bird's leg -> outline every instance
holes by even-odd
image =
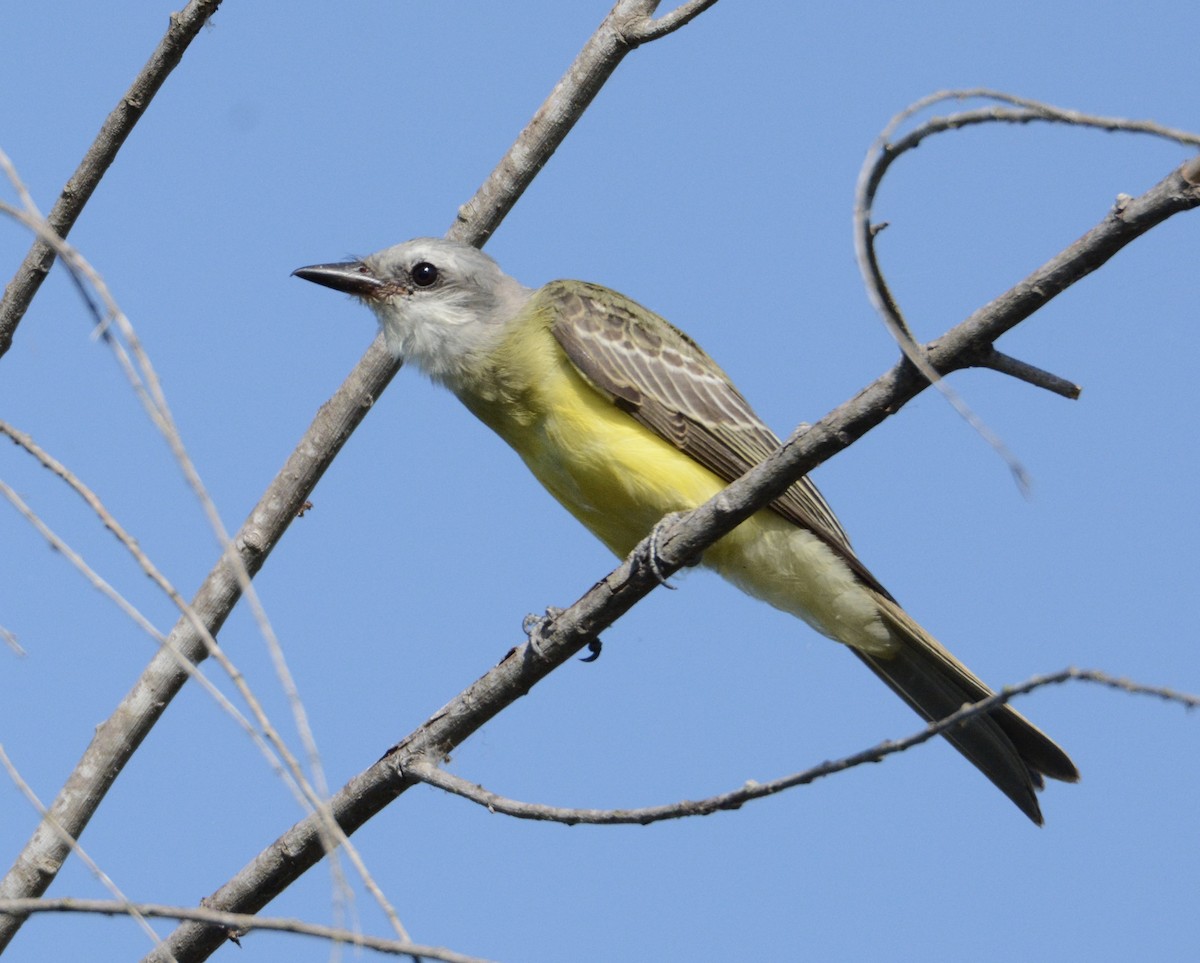
[[[529,639],[530,649],[534,656],[540,659],[545,657],[539,646],[543,633],[564,610],[556,607],[548,607],[543,615],[532,613],[526,615],[522,622],[522,629]],[[587,643],[587,648],[590,654],[580,659],[584,662],[594,662],[601,655],[602,641],[598,638],[594,638]]]
[[[667,526],[684,516],[686,512],[672,512],[658,521],[652,529],[647,538],[648,543],[646,553],[648,566],[658,582],[668,589],[675,590],[677,586],[670,584],[667,577],[662,571],[660,565],[661,557],[659,547]],[[700,563],[700,557],[684,562],[684,566],[692,566]]]

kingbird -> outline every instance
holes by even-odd
[[[697,507],[772,453],[780,444],[728,377],[695,342],[664,319],[611,289],[580,281],[557,279],[533,291],[504,273],[490,257],[465,243],[421,237],[355,261],[302,267],[294,275],[360,298],[374,311],[392,353],[446,387],[515,450],[542,485],[617,556],[623,558],[668,514]],[[740,589],[806,621],[816,630],[846,646],[925,720],[935,722],[993,691],[910,617],[855,554],[839,521],[807,476],[705,551],[702,561]],[[1035,793],[1046,776],[1073,783],[1078,770],[1059,746],[1007,704],[942,733],[1037,825],[1043,820]]]

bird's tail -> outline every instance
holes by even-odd
[[[1031,819],[1040,826],[1043,821],[1035,791],[1043,787],[1043,776],[1070,782],[1079,780],[1079,772],[1065,752],[1039,729],[1006,704],[945,731],[943,735]],[[853,648],[853,652],[921,716],[929,721],[941,720],[966,704],[977,702],[993,694],[992,690],[922,628],[895,602],[882,596],[877,599],[883,620],[898,644],[893,656],[872,655]]]

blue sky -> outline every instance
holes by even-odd
[[[1084,781],[1047,788],[1040,831],[941,742],[727,814],[649,827],[567,827],[514,822],[433,790],[410,791],[355,838],[415,939],[499,960],[1183,958],[1198,944],[1200,729],[1179,707],[1073,684],[1020,702],[1077,760]],[[1072,108],[1196,128],[1195,10],[1174,3],[813,5],[724,0],[690,27],[631,54],[486,248],[527,285],[569,276],[611,285],[673,320],[704,344],[778,432],[819,417],[892,365],[896,349],[865,301],[851,253],[852,186],[867,147],[894,112],[935,89],[986,86]],[[445,231],[607,11],[601,2],[250,4],[227,0],[136,128],[70,238],[104,276],[152,355],[189,448],[229,527],[235,528],[375,334],[370,314],[349,300],[288,277],[291,269]],[[930,392],[816,473],[866,563],[917,618],[993,685],[1076,664],[1197,693],[1194,419],[1196,214],[1164,224],[1004,339],[1000,348],[1084,385],[1077,403],[983,372],[955,376],[954,384],[1032,473],[1033,496],[1022,498],[997,456]],[[573,601],[615,563],[451,397],[403,370],[347,445],[256,582],[301,689],[333,785],[361,770],[518,643],[524,614]],[[559,805],[636,806],[704,796],[789,772],[916,730],[918,720],[838,646],[699,571],[647,599],[607,633],[601,660],[566,666],[455,752],[450,770],[505,795]],[[916,331],[934,338],[1093,226],[1119,193],[1141,194],[1189,154],[1163,141],[1062,128],[991,126],[938,137],[899,163],[879,194],[880,258]],[[54,271],[0,364],[0,416],[32,435],[89,483],[187,596],[219,554],[201,514],[61,270]],[[302,815],[246,738],[197,687],[187,687],[117,782],[82,843],[131,898],[194,904]],[[35,790],[48,801],[153,652],[152,643],[51,551],[14,511],[0,508],[0,624],[19,636],[25,658],[0,650],[0,741]],[[0,10],[0,142],[46,210],[165,27],[171,6],[138,0],[121,11],[72,1]],[[174,611],[70,494],[14,447],[3,445],[0,476],[165,631]],[[46,916],[28,923],[5,960],[141,955],[149,944],[129,921]],[[288,733],[287,710],[252,622],[239,608],[220,637]],[[319,867],[267,912],[329,920],[329,874]],[[19,793],[0,787],[0,862],[7,866],[36,824]],[[245,949],[261,960],[326,959],[324,944],[255,934]],[[29,244],[22,228],[0,225],[0,274],[9,279]],[[50,894],[106,895],[74,860]],[[386,933],[379,911],[359,897],[363,928]]]

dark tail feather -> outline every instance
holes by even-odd
[[[1043,821],[1035,792],[1043,786],[1043,776],[1070,782],[1078,781],[1079,773],[1065,752],[1040,730],[1007,704],[942,733],[953,745],[1039,826]],[[913,709],[929,722],[942,719],[969,703],[977,702],[993,694],[992,690],[911,619],[895,602],[880,598],[880,610],[898,645],[894,656],[874,656],[854,649],[855,654]]]

